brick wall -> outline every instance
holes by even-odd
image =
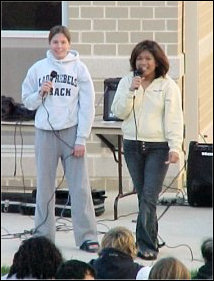
[[[139,42],[146,39],[157,40],[169,57],[171,67],[169,72],[173,78],[179,81],[183,74],[184,68],[182,50],[182,1],[78,1],[69,1],[69,26],[72,38],[72,48],[77,49],[80,53],[82,59],[88,67],[92,76],[94,82],[96,94],[96,115],[102,115],[103,111],[103,82],[105,78],[120,77],[129,72],[129,60],[131,52],[135,45]],[[96,187],[96,179],[99,178],[99,185],[104,177],[99,169],[100,165],[104,171],[108,173],[104,184],[106,188],[117,186],[117,175],[111,153],[106,152],[105,155],[101,154],[94,158],[94,170],[91,174],[91,179]],[[176,168],[170,168],[166,181],[169,183],[176,173]],[[132,186],[128,172],[124,169],[124,180],[129,183],[127,187],[131,190]],[[181,164],[177,166],[177,170],[181,169]]]
[[[104,79],[116,77],[121,77],[129,71],[129,60],[131,52],[135,45],[142,40],[149,39],[158,41],[169,57],[170,63],[170,74],[174,79],[179,81],[183,74],[184,70],[184,58],[182,54],[182,1],[72,1],[68,1],[68,26],[71,32],[72,40],[72,48],[78,50],[80,54],[80,58],[85,62],[88,67],[95,85],[96,97],[96,115],[102,115],[103,111],[103,97]],[[103,189],[117,189],[118,185],[117,171],[117,167],[112,154],[106,146],[92,133],[87,143],[89,175],[92,188]],[[18,168],[16,178],[13,177],[14,161],[14,148],[12,144],[9,148],[3,147],[2,159],[3,163],[2,185],[10,187],[18,185],[23,186],[22,172],[20,166],[20,153],[17,157]],[[26,185],[31,188],[36,186],[35,175],[36,174],[33,145],[33,140],[24,145],[23,162],[23,168],[25,177]],[[123,163],[123,179],[125,190],[132,190],[132,183],[125,163]],[[169,169],[165,183],[166,184],[170,183],[182,166],[182,160],[181,164],[175,165]],[[62,169],[60,168],[58,172],[57,184],[61,181]],[[173,186],[181,186],[182,182],[175,182]],[[8,143],[8,136],[5,136],[5,142]],[[62,186],[66,186],[64,182]]]
[[[199,32],[198,37],[199,35],[199,130],[201,134],[207,134],[207,126],[213,119],[213,1],[198,1],[198,11],[199,15],[198,20]]]
[[[108,78],[121,76],[129,72],[129,60],[131,52],[135,45],[142,40],[149,39],[158,41],[165,51],[172,63],[171,74],[177,81],[183,73],[183,59],[181,49],[182,40],[181,36],[182,20],[181,1],[134,1],[130,2],[126,1],[69,1],[69,20],[68,25],[70,29],[72,37],[72,48],[78,50],[82,59],[87,65],[92,75],[93,80],[95,84],[96,96],[96,114],[102,114],[103,79]]]
[[[69,26],[71,31],[72,37],[73,48],[78,49],[82,55],[105,56],[129,56],[134,45],[140,41],[146,39],[157,40],[163,47],[168,55],[177,55],[178,47],[177,49],[180,15],[179,8],[181,5],[180,1],[134,1],[130,2],[126,1],[69,1]]]

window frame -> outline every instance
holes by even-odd
[[[1,37],[4,38],[9,38],[7,37],[14,38],[47,38],[49,31],[47,30],[48,31],[28,30],[1,30]],[[61,10],[62,16],[62,25],[67,26],[68,24],[68,10],[69,6],[67,1],[61,1],[62,5],[62,12]]]

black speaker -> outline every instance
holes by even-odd
[[[118,118],[112,113],[111,108],[112,103],[117,89],[118,84],[121,78],[109,78],[104,80],[104,101],[103,116],[103,120],[106,121],[122,121],[122,120]]]
[[[187,191],[188,201],[191,206],[208,206],[206,207],[212,206],[212,171],[213,149],[213,144],[204,144],[193,141],[191,141],[189,145],[189,152],[187,166]]]

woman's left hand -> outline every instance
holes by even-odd
[[[71,154],[75,157],[79,157],[77,158],[82,157],[83,157],[85,153],[85,146],[83,145],[76,144],[74,147],[73,153]]]
[[[178,162],[179,158],[179,154],[177,152],[171,151],[170,153],[169,151],[169,156],[167,161],[165,161],[165,164],[176,163]]]

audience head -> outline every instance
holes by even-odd
[[[30,277],[38,279],[50,279],[54,278],[58,267],[62,263],[63,259],[60,252],[57,248],[50,240],[45,237],[41,236],[42,237],[33,237],[23,241],[18,250],[15,254],[13,259],[13,263],[8,274],[8,278],[15,274],[17,279],[23,279],[27,277],[30,278]]]
[[[82,261],[76,260],[68,260],[70,261],[63,262],[59,267],[56,273],[55,278],[56,279],[73,279],[90,280],[94,280],[95,278],[95,271],[89,264]]]
[[[163,258],[158,261],[153,265],[149,274],[149,279],[164,280],[168,279],[183,280],[187,280],[191,279],[191,277],[190,273],[184,264],[177,259],[173,257],[166,257],[168,258]]]
[[[133,259],[136,255],[137,250],[136,249],[135,243],[135,239],[131,231],[128,229],[124,227],[117,227],[110,229],[104,236],[103,238],[102,238],[100,251],[105,248],[113,248],[125,253],[133,257]]]
[[[202,242],[201,251],[202,255],[205,261],[205,262],[209,262],[212,261],[213,251],[213,239],[211,238],[206,239],[203,243]]]

